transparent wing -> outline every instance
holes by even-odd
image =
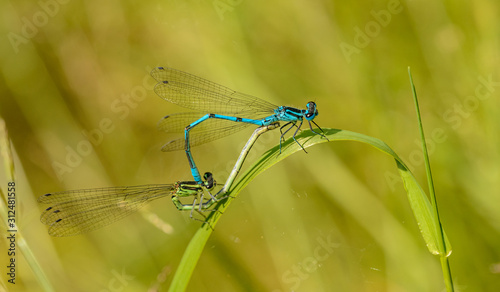
[[[194,75],[170,68],[158,67],[152,70],[151,75],[159,82],[154,89],[157,94],[164,99],[180,106],[206,113],[223,114],[241,114],[245,113],[252,114],[273,114],[277,106],[256,97],[235,91],[223,86]]]
[[[125,187],[115,187],[77,190],[58,192],[46,194],[38,198],[38,203],[53,204],[43,212],[40,218],[41,222],[49,226],[49,234],[53,236],[70,236],[94,230],[110,224],[131,214],[152,200],[172,194],[175,188],[173,184],[159,184],[155,185],[144,185]]]
[[[247,127],[252,124],[218,119],[208,119],[197,125],[197,126],[190,130],[189,138],[191,147],[197,146],[209,142],[219,139],[237,132]],[[159,121],[158,126],[159,129],[168,133],[184,133],[185,127],[202,117],[205,114],[197,113],[176,113],[165,117]],[[184,149],[185,145],[184,134],[182,137],[169,141],[162,147],[162,151],[166,152],[180,150]]]

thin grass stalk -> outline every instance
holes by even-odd
[[[449,254],[448,250],[442,225],[440,219],[434,185],[426,142],[424,132],[416,91],[413,81],[410,68],[408,70],[415,106],[417,117],[424,158],[427,179],[428,183],[429,193],[436,224],[440,229],[436,231],[440,236],[440,240],[437,242],[439,250],[441,251],[439,255],[443,273],[443,275],[447,291],[450,292],[454,291],[453,282],[451,274],[451,270],[448,259]]]

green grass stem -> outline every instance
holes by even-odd
[[[425,166],[429,192],[434,216],[433,216],[437,229],[435,233],[439,234],[439,240],[437,241],[439,250],[439,254],[444,278],[447,291],[450,292],[454,291],[453,282],[448,257],[451,253],[451,249],[448,250],[446,238],[440,219],[432,174],[429,157],[427,149],[423,126],[415,87],[413,81],[410,68],[408,68],[408,72],[413,95],[421,140]]]
[[[409,169],[394,151],[385,143],[379,139],[350,131],[335,129],[324,129],[327,139],[321,137],[308,130],[296,136],[298,142],[306,148],[320,143],[342,141],[355,141],[367,144],[389,155],[394,159],[408,195],[409,202],[420,230],[429,250],[433,254],[442,254],[439,248],[439,244],[442,235],[435,233],[438,229],[432,207],[427,196]],[[267,169],[296,152],[302,151],[301,147],[291,138],[283,142],[281,154],[278,145],[263,154],[260,159],[243,174],[228,191],[228,198],[218,203],[215,208],[216,212],[212,212],[208,217],[205,223],[198,230],[187,247],[180,264],[173,278],[169,291],[185,291],[197,262],[209,237],[223,213],[238,195],[255,177]],[[451,248],[445,234],[446,247]],[[452,251],[446,249],[446,254]]]
[[[22,255],[30,267],[43,290],[50,292],[54,290],[51,284],[26,240],[22,235],[22,232],[19,227],[18,220],[18,216],[16,216],[16,225],[17,231],[15,234],[17,246],[21,252],[16,254],[16,261],[19,262],[19,256]],[[0,116],[0,154],[4,162],[4,165],[6,172],[8,182],[16,182],[14,158],[12,154],[8,132],[4,121]],[[7,218],[8,211],[6,194],[0,189],[0,213],[2,216],[2,222],[8,223]],[[16,209],[20,206],[19,197],[16,195]],[[23,272],[17,271],[18,275]],[[18,184],[16,184],[16,191],[18,188]],[[10,229],[5,226],[5,230]]]

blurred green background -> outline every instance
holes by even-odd
[[[442,220],[453,247],[450,263],[457,291],[497,291],[500,286],[499,111],[499,4],[494,1],[254,1],[232,0],[196,1],[1,1],[0,82],[1,98],[0,113],[6,124],[15,150],[19,228],[55,291],[166,291],[185,248],[200,223],[189,219],[189,213],[178,212],[168,199],[158,200],[140,212],[101,230],[70,238],[51,238],[38,218],[45,206],[39,206],[35,199],[44,193],[71,189],[172,182],[191,178],[184,152],[162,153],[159,148],[171,137],[155,128],[161,116],[185,110],[163,100],[152,91],[154,81],[148,74],[155,65],[177,68],[277,104],[303,108],[310,99],[318,104],[320,116],[315,120],[322,127],[352,130],[384,140],[410,165],[422,186],[426,187],[416,121],[406,67],[411,66],[420,100]],[[195,270],[187,291],[443,291],[444,285],[438,258],[429,254],[415,222],[393,159],[365,145],[346,143],[325,143],[290,157],[254,180],[223,215]],[[251,129],[194,149],[193,154],[202,172],[211,170],[222,185]],[[20,253],[16,286],[7,283],[2,271],[2,284],[10,291],[43,291],[38,279]],[[261,137],[243,168],[250,166],[261,153],[279,143],[277,130]],[[1,267],[7,261],[2,240]],[[6,189],[6,173],[2,170],[2,189]]]

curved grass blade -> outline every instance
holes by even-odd
[[[434,217],[429,199],[409,169],[397,154],[385,143],[379,139],[350,131],[335,129],[323,129],[328,140],[323,138],[308,130],[295,137],[304,148],[325,142],[344,141],[355,141],[365,143],[391,156],[395,159],[398,169],[408,195],[409,202],[420,230],[428,248],[432,254],[447,255],[451,254],[451,246],[446,236],[445,237],[447,250],[440,250],[438,242],[441,238],[441,234],[437,234]],[[193,237],[186,250],[172,282],[169,291],[185,291],[193,270],[209,237],[221,215],[227,208],[232,200],[259,174],[294,153],[302,150],[294,140],[290,138],[282,144],[281,155],[279,145],[269,150],[252,166],[247,170],[226,194],[228,198],[216,205],[215,209],[219,211],[211,214]]]
[[[435,227],[438,228],[435,232],[441,235],[439,240],[437,242],[439,250],[446,250],[449,244],[441,224],[437,203],[434,186],[429,157],[427,149],[422,121],[419,108],[417,95],[410,68],[408,66],[408,72],[413,95],[419,129],[421,140],[424,159],[429,191],[435,223]],[[445,254],[441,253],[440,257],[443,274],[447,291],[452,292],[454,291],[453,281],[451,273],[451,270],[448,259],[449,253]]]
[[[15,226],[18,231],[13,234],[16,238],[20,253],[15,256],[16,262],[22,253],[22,255],[28,266],[31,269],[36,279],[44,291],[55,291],[53,286],[39,262],[37,257],[33,252],[30,246],[31,242],[29,242],[24,238],[22,230]],[[5,171],[8,181],[17,185],[16,178],[16,171],[13,152],[11,148],[11,143],[8,135],[8,131],[5,122],[1,116],[0,118],[0,156],[3,161],[5,167]],[[4,194],[0,187],[0,216],[3,222],[7,224],[8,220],[7,194]],[[4,230],[15,229],[11,226],[5,226]],[[21,176],[27,176],[24,172]],[[22,167],[21,170],[16,170],[23,172]],[[3,236],[7,236],[3,232]],[[16,197],[14,200],[18,200]]]

